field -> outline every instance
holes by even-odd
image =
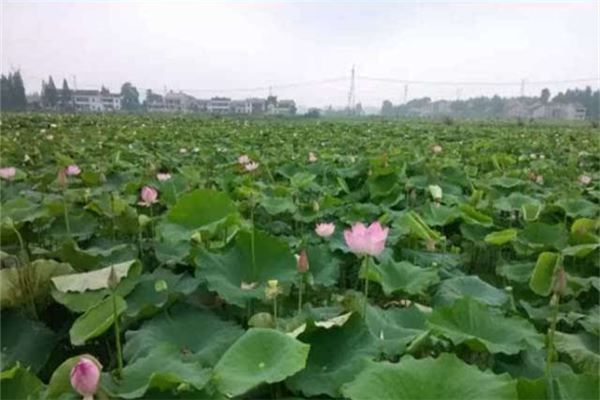
[[[91,384],[94,398],[292,398],[409,399],[599,399],[600,263],[600,142],[597,128],[587,125],[494,122],[271,119],[254,120],[132,115],[7,115],[2,115],[0,165],[4,169],[1,190],[1,398],[75,399],[86,391],[72,377],[83,356],[102,371],[99,385]]]

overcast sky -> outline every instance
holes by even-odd
[[[366,80],[367,77],[417,81],[483,82],[526,82],[525,89],[528,94],[538,93],[544,85],[556,91],[575,84],[540,85],[533,81],[559,81],[599,77],[599,1],[562,3],[552,2],[406,2],[402,3],[388,2],[191,2],[154,1],[138,2],[31,2],[2,0],[2,73],[21,68],[28,92],[38,91],[43,78],[51,74],[58,86],[64,76],[72,87],[75,76],[77,88],[95,88],[103,84],[116,91],[124,81],[130,81],[142,91],[150,87],[156,91],[182,90],[201,98],[221,94],[236,98],[267,95],[269,90],[234,91],[230,89],[273,86],[273,94],[293,98],[303,105],[345,105],[350,84],[350,68],[356,64],[356,98],[364,104],[378,106],[385,97],[400,103],[404,98],[404,84]],[[482,94],[519,95],[521,85],[408,84],[408,97],[461,98]],[[343,81],[283,88],[277,85],[345,77]]]

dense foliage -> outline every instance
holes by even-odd
[[[2,116],[1,155],[4,179],[1,188],[1,398],[79,399],[87,370],[103,366],[96,398],[223,398],[344,397],[354,399],[598,399],[600,351],[599,204],[600,147],[596,130],[586,125],[408,122],[376,120],[337,121],[212,119],[149,116],[24,114]],[[357,230],[354,238],[343,233],[357,222],[377,222],[377,239],[386,238],[384,251],[374,247],[362,258],[351,251],[365,233]],[[336,224],[331,236],[326,225],[314,230],[320,223]]]

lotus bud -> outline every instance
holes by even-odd
[[[101,366],[95,361],[85,357],[81,357],[71,370],[70,375],[70,382],[74,390],[83,396],[84,400],[92,400],[94,395],[97,391],[100,378],[100,370]]]
[[[440,186],[436,185],[429,185],[428,189],[429,189],[430,194],[434,201],[438,203],[441,201],[442,197],[442,189]]]
[[[313,210],[315,213],[320,211],[320,206],[318,201],[314,201],[313,204]]]
[[[66,186],[67,184],[67,173],[66,169],[62,169],[60,170],[59,171],[57,177],[58,184],[62,186]]]
[[[564,269],[564,267],[560,266],[556,272],[554,281],[553,290],[554,294],[558,296],[564,296],[566,288],[567,282],[567,278],[566,273]]]
[[[158,194],[157,190],[150,186],[145,186],[141,189],[140,194],[140,198],[141,200],[139,204],[145,206],[149,206],[152,204],[157,202]]]
[[[306,250],[302,249],[297,259],[297,268],[298,272],[302,274],[306,273],[309,269],[309,262]]]

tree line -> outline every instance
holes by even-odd
[[[2,74],[0,78],[0,111],[24,111],[36,108],[28,104],[25,87],[23,81],[20,71],[16,71],[7,75]],[[66,79],[63,79],[60,90],[55,84],[53,77],[49,76],[48,80],[43,80],[39,97],[39,102],[38,107],[49,110],[66,111],[74,111],[73,92],[70,88]],[[137,88],[128,81],[122,85],[120,94],[122,98],[121,105],[122,109],[128,111],[135,111],[141,109]],[[110,93],[108,88],[102,86],[100,92],[104,94]]]
[[[546,88],[542,90],[539,96],[524,96],[516,98],[504,98],[496,95],[492,97],[478,97],[465,100],[447,101],[433,101],[428,97],[415,99],[401,105],[393,105],[388,99],[382,103],[381,115],[395,117],[413,115],[415,110],[428,108],[437,109],[440,114],[446,114],[453,117],[466,118],[501,118],[505,116],[505,110],[511,101],[516,100],[523,105],[544,104],[567,104],[571,103],[580,104],[586,108],[585,118],[596,121],[600,119],[600,90],[593,90],[589,86],[584,89],[569,89],[552,97],[550,90]]]

